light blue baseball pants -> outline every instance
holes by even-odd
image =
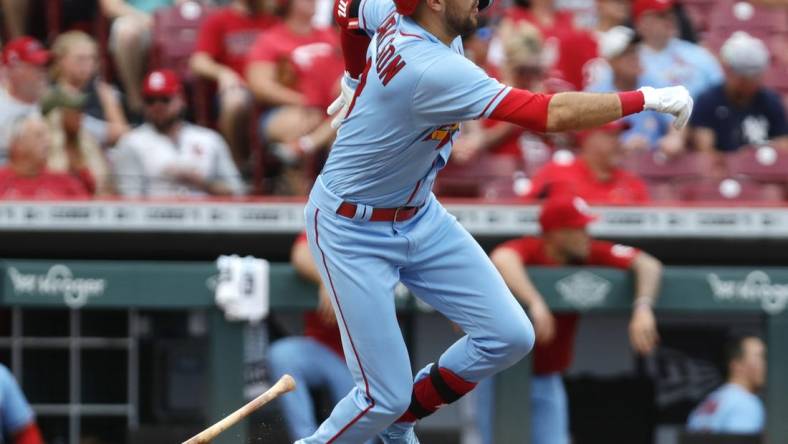
[[[298,444],[361,443],[375,436],[406,413],[416,395],[409,357],[396,318],[393,288],[401,281],[418,297],[461,327],[466,334],[443,353],[437,361],[438,367],[457,378],[444,380],[441,387],[426,387],[425,393],[446,392],[445,381],[475,383],[516,363],[533,348],[534,331],[530,321],[483,250],[467,231],[431,196],[415,216],[403,222],[369,222],[371,208],[360,205],[353,220],[335,213],[342,201],[323,186],[318,178],[305,210],[308,241],[324,282],[331,295],[342,337],[347,362],[356,386],[337,404],[329,418],[308,438],[301,440]],[[415,381],[436,379],[429,366],[417,374]]]

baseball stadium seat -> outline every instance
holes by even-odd
[[[512,177],[493,180],[482,185],[481,190],[480,197],[486,200],[507,199],[519,199],[524,197],[530,189],[530,182],[523,173],[520,177]]]
[[[211,126],[210,110],[215,92],[213,87],[206,82],[194,77],[189,67],[189,59],[195,49],[199,28],[203,19],[210,13],[210,8],[195,1],[186,1],[176,6],[158,9],[154,14],[154,20],[150,61],[150,69],[157,69],[166,68],[175,70],[181,77],[191,92],[188,96],[195,122],[205,126]]]
[[[730,174],[736,177],[742,176],[763,183],[784,183],[788,182],[788,154],[784,153],[777,149],[767,146],[759,147],[744,147],[733,153],[726,156],[726,163]]]
[[[687,153],[674,158],[668,158],[660,153],[656,152],[642,152],[632,154],[625,159],[623,167],[639,176],[645,180],[652,182],[658,182],[673,181],[696,177],[703,174],[705,170],[706,162],[704,156],[694,153]]]
[[[450,162],[441,172],[436,183],[436,194],[443,196],[456,197],[482,197],[485,184],[507,180],[512,182],[515,172],[522,171],[522,165],[516,160],[509,156],[482,155],[466,164]]]
[[[767,7],[743,1],[729,0],[723,0],[716,3],[711,10],[708,29],[716,31],[725,31],[729,33],[738,30],[742,30],[754,35],[765,33],[771,33],[788,32],[788,12],[783,8]]]
[[[650,200],[658,202],[674,202],[679,200],[679,195],[675,184],[665,181],[647,181],[646,183]]]
[[[682,0],[682,4],[696,31],[701,32],[708,30],[709,12],[713,7],[716,1],[714,0]]]
[[[718,179],[702,179],[683,184],[679,188],[679,196],[681,200],[695,202],[773,202],[777,203],[783,201],[783,187],[771,184],[762,184],[743,178],[730,178]]]
[[[784,66],[771,66],[764,76],[764,84],[773,89],[782,96],[788,95],[788,65]]]
[[[183,79],[191,79],[191,73],[188,64],[189,59],[194,51],[200,26],[208,11],[206,7],[195,1],[188,1],[172,7],[159,9],[154,14],[150,68],[155,69],[167,68],[175,70]]]

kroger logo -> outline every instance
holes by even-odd
[[[723,280],[717,274],[711,273],[706,277],[716,300],[725,301],[760,302],[763,309],[769,314],[777,314],[783,311],[788,304],[788,284],[771,283],[771,279],[768,274],[760,270],[751,271],[743,280]]]
[[[66,265],[56,264],[49,269],[46,274],[24,274],[12,266],[7,270],[15,293],[22,295],[38,295],[62,297],[66,305],[71,308],[79,308],[85,305],[90,297],[98,297],[103,295],[107,285],[106,279],[84,278],[75,278],[71,270]]]

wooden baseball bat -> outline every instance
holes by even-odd
[[[289,375],[285,374],[271,388],[253,400],[188,440],[182,444],[203,444],[211,442],[215,437],[247,416],[254,411],[285,393],[295,390],[296,386],[294,379]]]

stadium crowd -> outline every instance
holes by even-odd
[[[336,135],[324,111],[338,92],[343,67],[341,50],[332,23],[330,0],[40,0],[6,0],[2,2],[3,35],[0,101],[0,195],[4,198],[87,198],[95,196],[175,197],[262,195],[306,195]],[[577,134],[533,134],[509,124],[485,120],[467,122],[455,141],[454,156],[437,183],[437,195],[524,200],[544,197],[557,188],[569,190],[592,203],[635,204],[651,201],[784,201],[788,195],[788,126],[785,110],[788,95],[788,8],[779,4],[728,0],[503,0],[485,13],[483,26],[465,39],[466,55],[494,77],[518,87],[547,92],[578,90],[602,92],[684,84],[697,101],[689,129],[674,131],[664,116],[650,111],[634,115],[614,124]]]

